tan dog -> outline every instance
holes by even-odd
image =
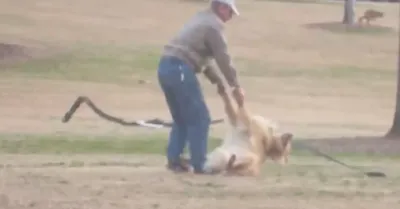
[[[228,117],[228,129],[227,134],[222,144],[210,153],[208,155],[204,168],[207,173],[225,173],[231,175],[249,175],[254,176],[259,174],[262,164],[269,158],[282,164],[287,163],[291,148],[291,143],[293,135],[291,133],[287,133],[277,136],[276,133],[277,128],[275,124],[261,116],[250,114],[242,104],[236,111],[228,94],[221,88],[219,88],[219,93],[225,105],[225,111]]]

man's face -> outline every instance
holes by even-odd
[[[233,15],[233,11],[232,10],[228,5],[224,4],[220,4],[219,9],[218,7],[218,12],[220,17],[222,20],[222,21],[226,22],[230,20],[231,19]]]

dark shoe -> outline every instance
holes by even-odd
[[[198,170],[194,170],[194,174],[203,175],[215,175],[219,173],[221,172],[216,171],[212,171]]]
[[[167,169],[176,173],[184,173],[189,172],[189,170],[178,164],[179,165],[175,164],[176,165],[172,164],[168,164],[167,167]]]
[[[175,172],[180,173],[185,172],[189,172],[190,170],[190,165],[189,160],[185,159],[186,158],[181,157],[178,163],[168,163],[167,168],[172,171]]]

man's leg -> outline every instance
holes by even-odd
[[[170,110],[171,115],[173,119],[173,124],[171,130],[169,134],[169,139],[167,149],[167,157],[169,162],[174,166],[176,166],[180,164],[180,156],[183,152],[186,142],[186,126],[183,122],[182,124],[179,114],[179,109],[178,111],[179,106],[175,99],[176,97],[173,91],[168,91],[168,88],[165,92],[166,98],[167,103]]]
[[[182,86],[179,88],[180,94],[178,98],[180,107],[179,112],[186,125],[186,136],[189,143],[189,147],[191,159],[191,163],[193,167],[195,172],[199,173],[203,173],[203,167],[206,160],[207,150],[207,142],[209,131],[210,117],[209,112],[207,107],[198,81],[195,72],[186,65],[182,63],[180,68],[181,72],[181,82]]]
[[[176,97],[178,96],[174,90],[177,89],[173,86],[178,84],[176,78],[178,69],[173,69],[179,67],[173,64],[169,59],[162,58],[159,65],[158,74],[159,83],[164,94],[166,102],[173,120],[173,125],[171,130],[169,134],[169,139],[167,149],[168,168],[175,170],[180,170],[184,169],[180,165],[180,156],[182,153],[185,145],[186,139],[186,127],[179,113],[179,104]]]
[[[199,108],[198,113],[204,115],[197,118],[199,119],[188,125],[187,130],[188,135],[189,139],[189,146],[191,159],[191,163],[194,168],[194,171],[198,173],[202,173],[204,164],[206,160],[207,150],[209,127],[210,122],[208,118],[208,112],[207,108]]]

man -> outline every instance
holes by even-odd
[[[224,23],[230,20],[233,15],[239,15],[234,0],[211,0],[210,8],[196,14],[170,42],[164,47],[164,51],[159,63],[158,72],[158,77],[160,85],[164,93],[174,123],[169,135],[169,140],[167,151],[168,169],[175,171],[184,171],[185,169],[180,162],[180,157],[188,140],[189,144],[190,158],[190,163],[194,169],[194,172],[199,174],[204,173],[203,165],[205,163],[207,151],[207,140],[209,131],[210,117],[196,74],[202,71],[212,84],[217,84],[221,89],[223,85],[222,81],[217,72],[211,67],[210,62],[214,59],[232,90],[237,102],[241,103],[245,93],[239,85],[235,69],[232,65],[232,61],[227,49],[226,41],[222,33],[224,27]]]

